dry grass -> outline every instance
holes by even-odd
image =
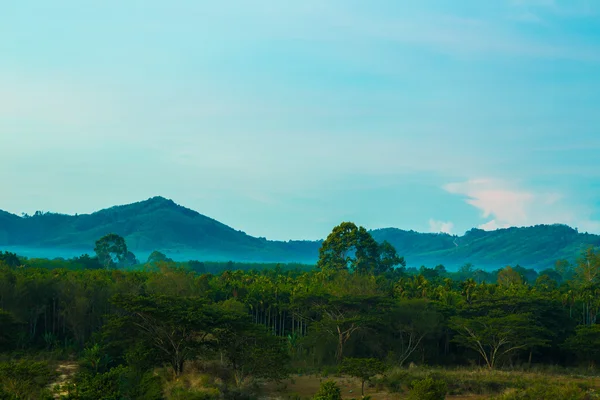
[[[322,381],[329,380],[335,381],[341,389],[343,398],[348,399],[361,397],[361,382],[357,379],[346,377],[331,377],[325,378],[314,375],[304,375],[302,376],[294,376],[280,383],[269,383],[264,386],[264,392],[267,397],[272,398],[287,398],[292,395],[299,398],[312,398],[318,390]],[[383,391],[378,391],[374,388],[365,384],[365,395],[371,396],[373,400],[392,400],[401,399],[400,395]]]
[[[360,380],[349,377],[332,377],[324,378],[313,375],[305,376],[294,376],[290,379],[282,382],[278,384],[274,383],[268,383],[263,387],[265,397],[270,399],[285,398],[296,398],[305,399],[312,398],[318,390],[322,381],[329,380],[333,380],[340,386],[343,399],[357,399],[361,397],[361,384]],[[383,390],[378,390],[374,387],[365,384],[365,395],[370,397],[374,400],[400,400],[406,398],[406,394],[393,393]],[[489,397],[478,395],[469,394],[463,395],[448,396],[447,399],[464,400],[468,399],[473,400],[484,399]]]
[[[401,370],[408,373],[408,381],[424,377],[431,373],[440,377],[448,382],[450,387],[455,386],[447,398],[457,400],[471,400],[488,399],[495,395],[520,388],[527,387],[537,382],[550,382],[554,384],[575,384],[595,389],[600,391],[600,377],[552,373],[509,371],[492,371],[480,369],[454,369],[450,370],[418,368],[414,370]],[[360,380],[349,377],[323,377],[316,375],[297,375],[278,384],[274,383],[268,383],[263,386],[264,397],[272,399],[309,399],[317,392],[322,381],[332,379],[341,387],[343,399],[361,398]],[[399,393],[393,393],[389,391],[382,385],[371,385],[365,384],[365,395],[369,396],[374,400],[400,400],[407,397],[407,388]]]

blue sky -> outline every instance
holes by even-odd
[[[372,229],[391,226],[422,231],[446,231],[459,234],[473,227],[491,228],[565,222],[583,231],[600,232],[600,2],[571,0],[359,1],[348,0],[258,1],[215,2],[211,1],[23,0],[0,4],[0,208],[15,213],[42,210],[77,214],[160,195],[254,235],[277,239],[324,238],[335,224],[348,219]]]

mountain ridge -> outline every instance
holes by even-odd
[[[0,248],[21,250],[40,257],[44,250],[59,254],[72,254],[77,251],[92,253],[95,240],[108,233],[117,233],[125,238],[131,250],[137,254],[147,254],[154,250],[164,251],[176,260],[197,259],[219,261],[292,262],[315,263],[322,240],[299,240],[277,241],[254,237],[161,196],[156,196],[139,202],[111,207],[88,214],[73,215],[37,212],[34,216],[19,216],[0,210]],[[387,240],[406,258],[409,266],[434,265],[442,264],[449,268],[456,268],[469,262],[480,268],[489,269],[518,264],[539,269],[552,266],[555,261],[563,258],[573,261],[579,252],[587,246],[600,246],[600,236],[581,232],[566,225],[554,224],[519,228],[515,227],[489,231],[473,228],[461,236],[442,233],[423,233],[392,228],[375,229],[370,231],[377,241]]]

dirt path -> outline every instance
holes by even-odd
[[[68,394],[63,388],[67,384],[78,369],[78,364],[75,362],[71,362],[68,361],[59,363],[57,367],[57,371],[60,375],[58,377],[55,382],[50,385],[51,391],[57,385],[62,389],[53,396],[58,399],[61,397]]]

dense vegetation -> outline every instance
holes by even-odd
[[[273,241],[250,236],[161,197],[157,197],[138,203],[110,208],[88,215],[73,216],[41,212],[21,217],[0,211],[0,246],[25,255],[49,257],[70,257],[92,251],[94,240],[113,232],[125,238],[131,250],[145,259],[153,250],[160,250],[179,261],[194,259],[221,261],[268,262],[297,262],[313,264],[318,260],[318,251],[323,241]],[[378,243],[389,242],[408,260],[410,266],[435,265],[442,263],[451,271],[469,262],[485,270],[495,269],[503,266],[520,264],[530,268],[543,269],[551,267],[557,259],[566,259],[574,263],[577,254],[589,246],[600,246],[600,236],[581,233],[564,225],[541,226],[503,229],[491,232],[474,229],[461,236],[442,234],[427,234],[391,228],[369,231]]]
[[[501,388],[512,387],[517,391],[504,394],[505,398],[537,398],[541,389],[576,399],[591,398],[585,383],[568,387],[524,385],[523,380],[502,381],[430,372],[406,368],[413,365],[445,367],[475,366],[489,371],[508,368],[528,369],[538,365],[593,368],[600,358],[600,330],[596,320],[600,304],[600,255],[592,247],[581,253],[575,265],[560,259],[553,268],[539,272],[514,265],[489,273],[467,264],[456,272],[448,272],[443,265],[410,269],[389,242],[378,243],[368,231],[349,222],[336,227],[322,244],[315,269],[299,265],[278,265],[273,268],[236,269],[235,263],[174,262],[161,252],[153,252],[145,263],[140,264],[120,235],[105,235],[95,243],[95,256],[86,255],[68,260],[26,259],[11,253],[0,253],[0,348],[4,361],[0,363],[0,398],[46,398],[56,377],[56,364],[70,359],[77,360],[77,374],[59,390],[68,399],[248,398],[259,392],[261,382],[281,380],[292,373],[339,372],[356,377],[360,382],[394,391],[411,391],[412,398],[443,398],[446,392],[500,393]],[[334,381],[324,384],[316,398],[337,397],[339,388]]]

